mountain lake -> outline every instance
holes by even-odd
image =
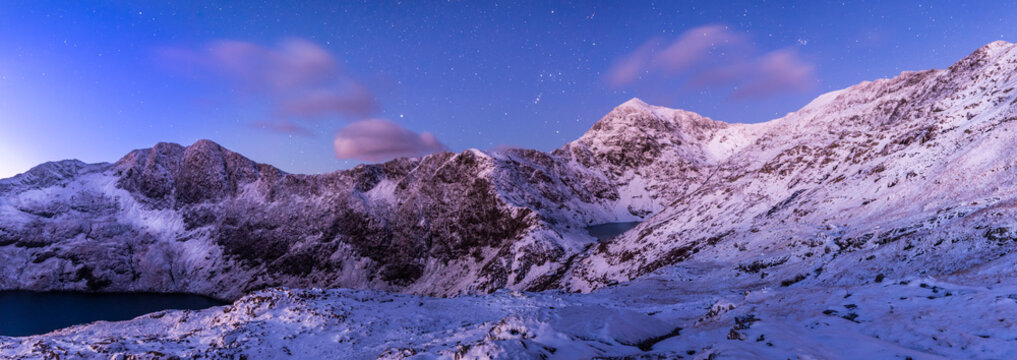
[[[136,293],[43,292],[21,291],[0,291],[0,336],[24,336],[42,334],[74,325],[91,323],[99,320],[112,321],[128,320],[142,315],[163,310],[196,310],[228,304],[208,297],[188,294]]]

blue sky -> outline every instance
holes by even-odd
[[[528,2],[520,4],[468,2],[180,2],[172,5],[150,2],[0,1],[0,177],[10,176],[45,161],[76,158],[89,162],[114,161],[132,149],[149,147],[160,141],[188,144],[206,137],[258,161],[270,163],[290,172],[319,173],[404,154],[512,146],[551,150],[577,137],[617,104],[636,96],[654,104],[686,109],[727,122],[761,122],[797,109],[817,95],[866,80],[894,76],[901,71],[945,67],[992,40],[1017,40],[1017,6],[1005,1],[949,2],[740,2]]]

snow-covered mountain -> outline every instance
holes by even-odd
[[[9,260],[0,265],[0,287],[11,289],[67,289],[196,292],[231,299],[256,289],[277,286],[367,287],[440,295],[464,292],[485,292],[520,283],[534,266],[552,266],[558,258],[578,252],[577,245],[568,243],[537,210],[506,201],[495,184],[498,173],[506,172],[515,177],[540,176],[502,167],[519,167],[536,172],[517,160],[498,160],[477,151],[437,154],[421,159],[404,159],[323,175],[292,175],[249,160],[206,140],[187,147],[167,143],[132,152],[114,164],[85,165],[75,162],[48,163],[1,183],[0,255]],[[508,157],[530,162],[526,152],[512,152]],[[561,191],[560,184],[547,184],[547,192]],[[557,194],[559,199],[571,199],[572,192]],[[531,194],[520,193],[517,197],[522,202]],[[581,236],[574,242],[591,241]]]
[[[904,73],[895,78],[866,82],[821,96],[803,108],[780,119],[758,124],[736,124],[714,131],[692,147],[714,156],[704,156],[701,181],[670,197],[674,202],[630,232],[583,255],[570,270],[566,283],[571,289],[584,290],[634,278],[667,265],[694,266],[714,276],[748,284],[790,284],[805,280],[834,284],[857,284],[883,276],[913,274],[941,275],[965,270],[1011,253],[1017,238],[1014,205],[1017,200],[1017,156],[1017,46],[995,41],[947,69]]]
[[[85,165],[75,161],[44,164],[24,174],[0,182],[0,254],[11,260],[0,264],[0,288],[41,290],[68,289],[107,291],[184,291],[232,299],[254,290],[274,286],[371,288],[442,296],[467,293],[484,293],[503,288],[523,289],[552,287],[568,258],[578,254],[595,241],[583,228],[590,224],[642,218],[661,206],[643,190],[620,193],[615,178],[538,151],[514,149],[491,155],[477,150],[435,154],[419,159],[402,159],[321,175],[293,175],[250,160],[205,139],[187,147],[165,143],[132,152],[113,164]]]
[[[383,357],[570,358],[598,356],[705,357],[750,353],[760,357],[843,357],[845,344],[865,343],[855,350],[906,357],[997,357],[1015,349],[1007,315],[1017,311],[1012,276],[1017,226],[1017,45],[995,41],[945,70],[909,72],[822,95],[797,112],[762,124],[729,124],[684,111],[648,105],[636,98],[616,107],[580,138],[550,153],[521,149],[436,154],[319,175],[287,174],[203,140],[186,147],[167,143],[132,152],[114,164],[47,163],[0,184],[0,289],[193,292],[238,301],[233,306],[202,311],[161,313],[131,321],[130,331],[102,323],[31,338],[0,340],[0,356],[77,352],[106,358],[115,353],[279,357],[291,352],[320,356]],[[613,239],[599,242],[584,230],[588,225],[637,220],[643,223]],[[278,287],[352,288],[361,290],[263,290]],[[949,330],[935,321],[956,321],[978,315]],[[176,329],[164,340],[151,338],[166,328]],[[464,295],[452,299],[418,297]]]
[[[75,161],[43,164],[25,174],[0,181],[0,209],[6,216],[0,227],[0,254],[12,260],[0,265],[0,288],[37,290],[70,289],[104,291],[182,291],[233,299],[254,290],[275,286],[368,288],[441,296],[490,292],[501,288],[538,290],[558,287],[570,259],[588,250],[595,241],[585,230],[587,225],[645,219],[702,177],[709,155],[684,138],[727,125],[687,112],[654,108],[634,99],[611,112],[584,137],[551,154],[525,149],[511,149],[494,153],[470,150],[459,153],[440,153],[417,159],[403,159],[320,175],[289,175],[271,166],[257,163],[205,139],[187,147],[165,143],[132,152],[113,164],[85,165]]]

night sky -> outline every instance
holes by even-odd
[[[170,5],[147,2],[93,1],[10,1],[0,1],[0,177],[12,176],[44,161],[76,158],[88,162],[114,161],[131,150],[165,142],[188,144],[207,138],[254,159],[297,173],[321,173],[372,161],[443,150],[488,149],[513,146],[550,150],[576,138],[613,107],[635,96],[653,104],[691,110],[721,121],[750,123],[769,120],[799,108],[817,95],[867,80],[894,76],[902,71],[945,67],[992,40],[1017,40],[1017,7],[1009,1],[907,3],[902,1],[801,3],[746,1],[716,6],[715,2],[531,2],[524,4],[418,1],[329,2],[296,4],[288,2],[180,2]]]

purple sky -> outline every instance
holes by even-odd
[[[653,104],[686,109],[726,122],[761,122],[792,112],[821,93],[908,70],[946,67],[987,42],[1017,39],[1017,8],[1007,1],[951,2],[805,2],[794,6],[780,2],[624,2],[608,3],[532,2],[525,4],[462,2],[344,2],[328,3],[180,2],[171,6],[117,1],[0,1],[0,177],[12,176],[44,161],[76,158],[89,162],[114,161],[131,150],[164,141],[188,144],[205,137],[259,161],[293,172],[320,173],[399,156],[416,156],[436,151],[518,146],[550,151],[579,136],[612,107],[634,96]]]

